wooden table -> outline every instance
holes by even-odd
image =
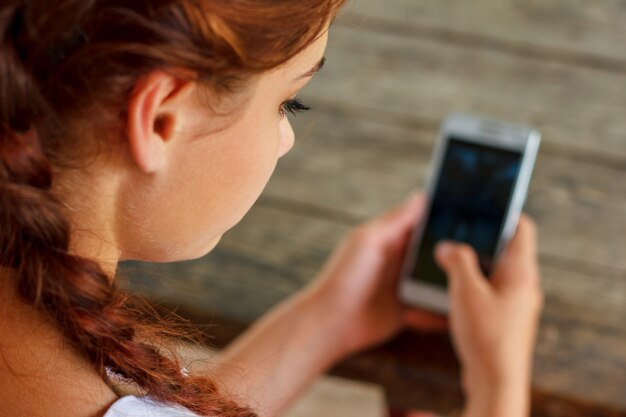
[[[310,281],[340,238],[353,226],[397,203],[414,187],[423,185],[436,132],[442,119],[451,111],[468,111],[537,126],[544,136],[526,208],[540,226],[540,257],[546,301],[537,348],[533,383],[535,416],[626,416],[626,46],[626,7],[621,1],[575,2],[567,0],[478,0],[471,2],[447,0],[371,0],[353,2],[335,23],[327,53],[328,65],[301,95],[315,110],[293,121],[299,135],[295,148],[281,160],[271,183],[247,217],[225,236],[216,250],[201,260],[160,266],[132,264],[128,287],[147,293],[152,300],[181,307],[179,311],[199,324],[214,323],[208,330],[217,346],[225,344],[275,304]],[[432,409],[448,413],[462,403],[456,362],[447,337],[404,334],[386,346],[359,355],[334,368],[332,373],[384,384],[393,406]]]

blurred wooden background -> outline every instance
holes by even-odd
[[[176,307],[200,324],[209,323],[217,345],[226,343],[252,321],[313,278],[336,243],[353,226],[399,202],[413,188],[423,186],[438,125],[451,111],[465,111],[537,126],[544,137],[526,208],[540,226],[540,256],[546,300],[534,367],[534,416],[626,416],[626,46],[626,2],[622,0],[583,1],[579,0],[357,0],[350,3],[331,31],[327,65],[301,96],[315,110],[292,121],[298,136],[294,149],[282,159],[266,191],[247,217],[223,238],[219,246],[203,260],[168,265],[124,264],[121,273],[132,290],[145,292],[153,300]],[[384,347],[358,356],[337,367],[332,372],[384,384],[392,404],[399,407],[422,407],[448,412],[461,404],[456,365],[447,338],[406,334]]]

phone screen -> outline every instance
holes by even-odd
[[[411,273],[412,279],[446,288],[447,282],[444,272],[437,266],[433,256],[434,246],[441,240],[452,240],[469,244],[477,251],[481,270],[486,276],[490,275],[495,252],[520,168],[522,157],[520,152],[500,149],[468,142],[456,137],[450,137],[445,151],[430,210],[426,217],[426,222],[421,241],[416,248],[417,252],[413,269]]]

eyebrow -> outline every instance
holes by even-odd
[[[299,77],[297,78],[300,79],[307,78],[311,77],[320,71],[324,66],[326,62],[326,56],[323,56],[317,64],[315,64],[313,68],[306,73]]]

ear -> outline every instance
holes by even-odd
[[[162,71],[154,71],[139,78],[134,87],[128,105],[127,138],[132,159],[140,170],[146,173],[153,173],[159,170],[166,162],[167,152],[167,145],[182,122],[182,106],[176,105],[186,98],[192,89],[192,82],[178,78]]]

